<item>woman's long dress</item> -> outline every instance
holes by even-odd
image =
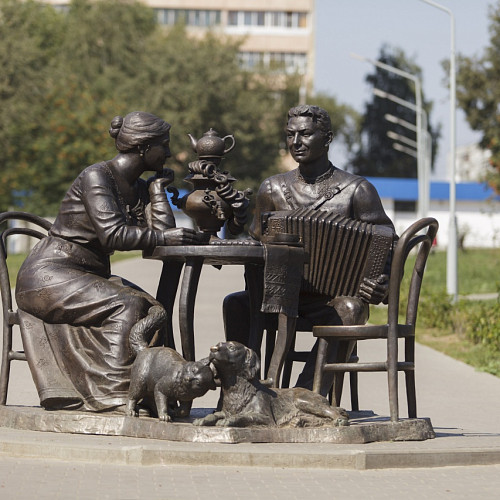
[[[47,237],[40,241],[24,262],[19,273],[16,289],[16,299],[21,315],[21,330],[26,354],[43,407],[53,409],[83,406],[92,410],[106,410],[126,403],[132,360],[128,340],[130,329],[137,321],[145,317],[150,307],[159,304],[154,298],[131,283],[110,274],[109,255],[116,250],[151,249],[164,242],[163,229],[167,229],[165,216],[170,210],[166,196],[150,207],[155,223],[147,224],[146,215],[149,199],[146,183],[139,179],[139,194],[137,204],[132,209],[124,203],[112,173],[106,163],[99,163],[85,169],[74,182],[62,202],[59,213]]]

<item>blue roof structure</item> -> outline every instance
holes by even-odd
[[[376,177],[366,177],[366,179],[374,185],[380,197],[393,199],[399,201],[418,201],[418,186],[417,179]],[[494,190],[486,183],[468,182],[456,183],[456,197],[457,201],[486,201],[491,200],[500,201],[500,196],[495,194]],[[441,200],[445,201],[449,199],[449,183],[440,181],[438,182],[431,182],[430,189],[430,196],[432,200]],[[179,189],[179,196],[181,198],[190,191],[186,189]],[[174,211],[179,210],[176,206],[172,206]],[[170,192],[167,196],[171,197]]]
[[[418,186],[417,179],[374,177],[366,177],[375,187],[381,198],[391,198],[400,201],[416,201],[418,198]],[[480,201],[493,200],[500,201],[500,196],[495,194],[494,190],[486,183],[468,182],[456,183],[456,199],[462,201]],[[433,200],[449,200],[449,183],[440,181],[430,183],[430,198]]]

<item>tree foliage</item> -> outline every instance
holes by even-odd
[[[27,175],[26,163],[19,161],[26,148],[30,148],[32,139],[40,132],[43,119],[45,84],[50,76],[50,69],[57,54],[57,48],[60,44],[62,35],[60,16],[52,9],[47,9],[42,4],[12,0],[0,0],[0,65],[2,69],[0,74],[0,163],[2,170],[0,186],[0,205],[3,210],[12,204],[14,193],[21,193],[25,188],[24,180]]]
[[[468,122],[472,129],[482,132],[480,146],[491,151],[490,163],[492,168],[485,173],[485,178],[496,191],[500,194],[500,89],[497,82],[500,78],[500,1],[496,6],[492,6],[489,13],[490,21],[490,44],[481,57],[459,57],[457,80],[457,99],[459,107],[464,111]]]
[[[413,178],[417,177],[417,165],[416,158],[393,148],[394,139],[387,136],[388,132],[392,132],[416,142],[416,133],[400,124],[389,122],[386,118],[387,114],[392,115],[411,124],[416,124],[416,113],[412,109],[385,98],[374,95],[371,101],[366,104],[365,111],[360,122],[360,132],[361,140],[359,149],[354,156],[352,163],[354,172],[366,176],[384,177]],[[414,83],[408,79],[376,66],[373,72],[367,75],[366,82],[374,89],[380,90],[412,104],[416,103]],[[380,50],[378,61],[416,76],[422,81],[421,69],[398,48],[391,48],[385,45]],[[429,129],[432,139],[432,159],[434,160],[437,148],[437,140],[439,136],[439,129],[431,127],[429,118]],[[432,107],[432,103],[422,98],[422,104],[429,117]],[[400,143],[404,146],[409,147],[404,143]]]
[[[297,76],[284,77],[282,73],[264,71],[257,76],[241,69],[238,63],[238,42],[208,33],[204,38],[190,38],[182,25],[166,29],[156,23],[153,10],[139,3],[115,0],[73,0],[66,12],[56,11],[53,7],[29,0],[0,0],[0,60],[3,70],[0,76],[0,159],[2,166],[0,189],[0,211],[16,205],[47,216],[56,212],[61,199],[73,179],[88,165],[115,156],[114,144],[107,131],[113,117],[139,109],[155,113],[171,123],[171,147],[173,156],[168,165],[176,171],[176,184],[181,187],[189,187],[181,181],[187,172],[187,162],[195,158],[186,133],[199,137],[212,126],[222,135],[234,134],[236,146],[222,165],[239,179],[238,188],[254,187],[279,164],[287,108],[297,103],[299,84]],[[344,127],[339,115],[339,127]]]

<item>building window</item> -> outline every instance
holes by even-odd
[[[253,70],[260,66],[261,66],[282,72],[283,70],[287,73],[296,73],[305,74],[306,72],[307,60],[307,54],[305,53],[272,52],[268,53],[258,52],[240,52],[239,55],[241,68]]]
[[[236,11],[229,11],[228,14],[228,25],[231,26],[237,26],[238,24],[238,12]]]
[[[250,26],[286,28],[307,28],[307,13],[303,12],[257,11],[228,11],[228,26]]]
[[[257,69],[258,67],[263,65],[263,53],[257,52],[240,52],[239,55],[240,66],[245,69],[252,70]]]
[[[158,23],[171,26],[181,22],[189,26],[208,27],[218,25],[220,24],[221,16],[221,10],[206,10],[184,9],[155,9],[157,17]]]

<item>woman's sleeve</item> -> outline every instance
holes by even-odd
[[[150,220],[151,228],[157,230],[165,230],[176,227],[175,218],[173,214],[172,209],[167,197],[164,186],[158,182],[152,181],[149,185],[149,198],[150,202],[149,206],[150,214]]]
[[[125,208],[119,200],[108,176],[100,169],[90,169],[82,178],[82,197],[88,216],[94,227],[98,240],[105,250],[111,252],[117,250],[146,250],[165,243],[163,231],[137,226],[128,225],[125,213]]]

